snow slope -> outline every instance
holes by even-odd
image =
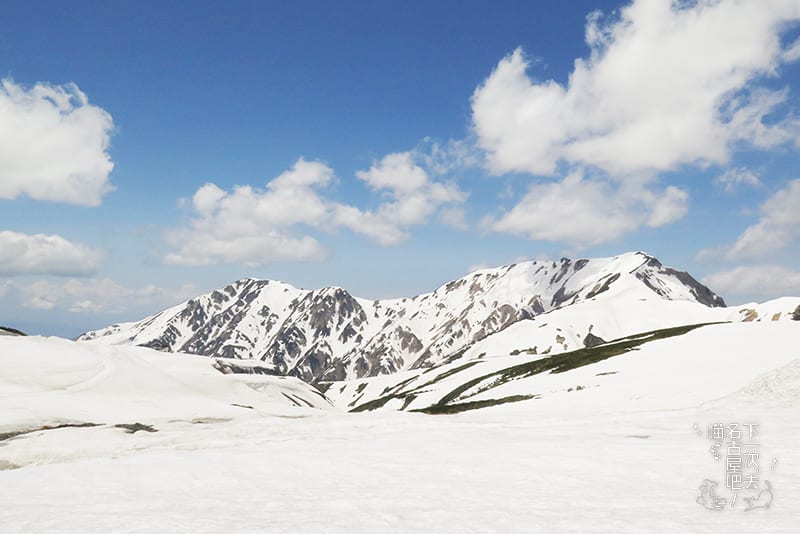
[[[150,351],[35,339],[24,345],[19,338],[0,340],[2,391],[0,421],[44,422],[76,417],[82,409],[100,422],[130,422],[144,415],[159,431],[128,434],[112,426],[35,431],[0,442],[0,524],[3,532],[139,532],[157,529],[170,532],[599,532],[603,533],[698,532],[796,532],[800,508],[800,448],[800,404],[800,323],[785,321],[756,321],[704,326],[668,336],[641,337],[632,350],[559,373],[540,373],[511,380],[472,396],[469,400],[538,393],[541,397],[444,416],[383,410],[361,413],[294,408],[266,399],[253,410],[235,410],[230,401],[258,403],[260,392],[236,387],[240,377],[218,374],[196,389],[182,381],[204,369],[201,358],[154,354]],[[771,508],[745,512],[743,498],[756,493],[743,491],[736,502],[725,488],[723,463],[712,458],[704,430],[714,422],[758,423],[762,478],[775,489]],[[464,372],[501,370],[520,362],[548,361],[559,356],[523,355],[487,358],[439,380],[427,395],[435,401],[465,382]],[[732,503],[720,511],[710,511],[696,502],[704,479],[722,481],[717,493]],[[180,383],[175,406],[159,397],[172,379]],[[115,381],[101,380],[106,356],[124,361],[111,374]],[[389,375],[362,380],[369,384],[402,378]],[[66,402],[71,397],[83,400],[88,393],[96,395],[94,402]],[[202,423],[185,421],[194,416],[207,417]],[[51,375],[35,371],[51,367],[58,370]],[[153,413],[154,405],[161,405],[166,413]],[[448,366],[426,373],[438,376]]]
[[[393,375],[330,383],[325,393],[338,407],[350,410],[432,410],[437,413],[456,409],[464,403],[478,403],[532,396],[536,399],[530,409],[549,404],[544,399],[556,398],[561,411],[575,398],[590,400],[586,406],[587,411],[598,411],[603,404],[593,401],[595,388],[612,389],[616,392],[637,390],[644,399],[659,389],[649,384],[663,380],[668,389],[663,407],[676,405],[679,385],[691,391],[700,385],[687,378],[680,380],[669,373],[661,376],[662,366],[674,365],[680,373],[692,373],[706,382],[714,373],[714,366],[725,366],[740,370],[747,379],[754,370],[760,372],[800,356],[800,321],[745,322],[714,324],[689,315],[689,326],[670,325],[647,334],[646,321],[635,330],[637,334],[628,334],[591,348],[560,349],[544,354],[524,347],[537,347],[535,335],[549,336],[547,327],[518,331],[519,324],[496,336],[501,337],[494,352],[461,359],[425,370],[411,370]],[[620,371],[618,366],[629,361],[642,366],[634,377]],[[683,361],[678,355],[698,361]],[[560,396],[573,391],[581,394]]]
[[[89,425],[106,434],[120,437],[126,429],[115,425],[143,424],[161,430],[172,425],[189,425],[211,421],[245,420],[266,415],[297,416],[331,408],[330,404],[317,390],[296,378],[247,374],[224,374],[213,368],[213,359],[186,355],[167,355],[147,348],[92,345],[55,338],[27,337],[1,337],[0,342],[0,445],[0,464],[17,465],[33,461],[24,457],[31,453],[30,440],[13,439],[1,441],[17,434],[58,441],[60,436],[72,430],[86,431]],[[44,453],[36,461],[47,461],[48,454]],[[19,450],[15,443],[24,443]]]
[[[730,308],[711,308],[687,301],[671,301],[655,298],[622,298],[585,301],[526,320],[520,321],[503,330],[472,345],[464,354],[465,359],[481,356],[507,355],[515,351],[524,351],[553,354],[585,347],[588,333],[608,341],[637,333],[689,324],[712,322],[758,322],[791,321],[793,310],[800,306],[800,297],[784,297],[763,303],[752,303]]]

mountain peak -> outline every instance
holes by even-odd
[[[346,289],[335,285],[307,291],[278,281],[246,278],[143,320],[84,334],[79,340],[142,345],[162,350],[222,357],[263,360],[282,372],[308,381],[335,380],[396,372],[403,369],[430,366],[457,356],[472,345],[516,323],[557,310],[588,302],[679,301],[710,307],[724,306],[723,300],[686,273],[665,267],[656,258],[639,250],[608,258],[584,259],[537,260],[478,270],[445,284],[432,292],[410,298],[371,300],[356,298]]]

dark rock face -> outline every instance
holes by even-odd
[[[606,343],[606,341],[600,337],[593,334],[590,332],[584,337],[583,341],[584,347],[589,348],[600,345]]]
[[[261,366],[247,366],[237,364],[235,360],[229,359],[223,359],[217,358],[214,362],[213,367],[223,374],[247,374],[270,375],[278,375],[279,373],[273,368]]]
[[[697,301],[709,307],[726,307],[725,301],[708,288],[699,282],[686,272],[676,270],[669,268],[663,268],[664,273],[675,277],[682,282],[685,286],[689,287],[691,292]],[[638,272],[636,276],[651,289],[658,294],[664,296],[664,293],[662,289],[654,285],[650,279]]]
[[[296,359],[300,356],[307,340],[305,335],[301,329],[294,325],[292,325],[280,332],[269,347],[266,354],[260,359],[265,360],[271,359],[273,364],[284,373],[288,372],[288,361]]]
[[[414,353],[421,351],[423,349],[423,345],[419,338],[409,330],[398,326],[395,332],[400,340],[401,348],[402,350]]]
[[[792,314],[792,319],[796,321],[800,321],[800,305],[798,305],[795,309]]]
[[[621,275],[619,273],[615,273],[604,278],[599,282],[595,286],[586,296],[586,298],[593,298],[598,295],[608,290],[613,282],[619,279]]]
[[[580,259],[575,262],[574,270],[577,272],[587,265],[590,261],[587,259]]]
[[[0,326],[0,335],[26,336],[27,335],[23,332],[17,329],[8,327]]]
[[[207,316],[204,308],[200,302],[196,300],[190,300],[182,312],[181,311],[180,319],[194,329],[200,329],[205,323],[208,317]],[[214,293],[218,295],[220,293],[216,292]],[[212,300],[215,298],[212,294]]]
[[[313,383],[317,379],[329,368],[332,362],[332,352],[330,347],[326,342],[322,341],[303,354],[294,367],[288,374],[299,378],[309,383]]]
[[[545,312],[545,309],[539,295],[535,295],[531,300],[529,306],[530,316],[538,315]]]
[[[139,345],[141,346],[161,351],[171,351],[180,333],[174,325],[169,325],[161,336],[150,341]]]
[[[562,306],[577,294],[573,292],[569,292],[562,286],[557,290],[552,299],[551,304],[552,308],[557,308]]]

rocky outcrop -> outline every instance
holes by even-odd
[[[0,326],[0,335],[17,336],[25,336],[27,335],[23,332],[14,328],[7,327],[3,326]]]

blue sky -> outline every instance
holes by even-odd
[[[180,2],[6,2],[0,26],[0,196],[0,323],[39,333],[70,336],[117,321],[137,319],[173,303],[246,276],[280,279],[301,287],[340,285],[365,298],[410,295],[427,291],[478,266],[495,266],[523,259],[603,256],[642,249],[706,282],[731,303],[800,294],[798,135],[800,1],[670,3],[662,2]]]

